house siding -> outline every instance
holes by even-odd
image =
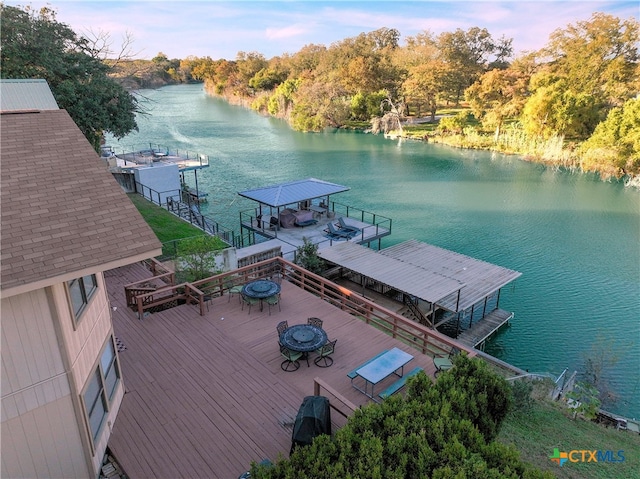
[[[3,454],[1,477],[88,477],[96,475],[99,470],[107,444],[124,392],[121,383],[115,393],[110,410],[96,444],[92,444],[81,399],[83,388],[98,364],[103,348],[112,335],[111,315],[102,273],[96,273],[97,287],[76,325],[70,305],[65,284],[61,283],[48,288],[2,299],[2,426],[3,452],[15,450],[16,454]]]

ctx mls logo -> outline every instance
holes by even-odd
[[[550,458],[553,462],[557,463],[559,466],[563,466],[565,462],[567,462],[568,458],[568,454],[565,452],[560,452],[559,449],[555,448],[554,453]]]
[[[572,450],[568,452],[562,452],[555,448],[553,455],[549,458],[561,467],[568,461],[573,463],[584,462],[592,462],[596,463],[601,462],[624,462],[624,451],[620,450],[616,452],[609,450],[605,451],[601,450]]]

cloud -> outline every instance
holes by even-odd
[[[268,58],[286,53],[293,53],[310,43],[327,45],[384,27],[397,29],[403,38],[428,30],[435,34],[474,27],[486,28],[495,39],[505,36],[512,39],[515,52],[541,49],[547,42],[550,34],[555,30],[589,18],[594,11],[606,12],[621,18],[638,17],[638,1],[543,0],[466,1],[409,0],[360,2],[322,1],[227,1],[209,0],[123,1],[36,0],[31,5],[36,9],[48,5],[58,12],[58,21],[66,23],[78,33],[93,31],[109,32],[115,45],[128,32],[134,36],[134,50],[141,52],[139,57],[150,59],[161,51],[171,58],[184,58],[189,55],[233,59],[239,51],[258,51]],[[24,0],[4,0],[7,5],[23,5]]]
[[[309,29],[305,27],[293,25],[288,27],[278,28],[266,28],[266,38],[271,40],[274,39],[279,39],[297,37],[302,36],[309,33]]]

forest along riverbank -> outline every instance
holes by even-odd
[[[238,191],[311,177],[349,186],[350,191],[340,194],[342,201],[393,219],[393,233],[383,248],[412,238],[524,273],[501,297],[501,308],[516,312],[513,321],[487,347],[488,353],[531,372],[548,372],[557,376],[565,369],[584,369],[586,359],[602,357],[602,388],[612,395],[602,407],[628,417],[640,417],[640,348],[638,343],[640,336],[640,276],[637,266],[640,262],[640,204],[638,192],[616,182],[603,182],[593,175],[558,171],[511,156],[476,150],[455,149],[431,143],[392,140],[356,132],[330,130],[309,134],[292,131],[284,121],[268,118],[206,95],[201,85],[180,85],[142,92],[150,99],[149,114],[139,117],[139,132],[112,144],[120,146],[159,143],[206,153],[212,165],[198,176],[199,188],[210,194],[202,210],[226,226],[238,229],[239,212],[254,206],[237,195]]]

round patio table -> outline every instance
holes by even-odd
[[[260,300],[260,311],[263,311],[263,299],[269,298],[280,293],[282,287],[277,283],[270,280],[257,280],[245,284],[242,289],[242,294],[248,297]]]
[[[279,284],[273,281],[267,280],[257,280],[245,284],[242,289],[242,294],[252,298],[260,299],[264,299],[273,296],[277,294],[282,290]]]
[[[318,349],[326,343],[328,338],[326,332],[321,328],[316,326],[305,324],[294,325],[286,329],[282,334],[280,338],[281,344],[291,350],[299,352],[307,353]]]

